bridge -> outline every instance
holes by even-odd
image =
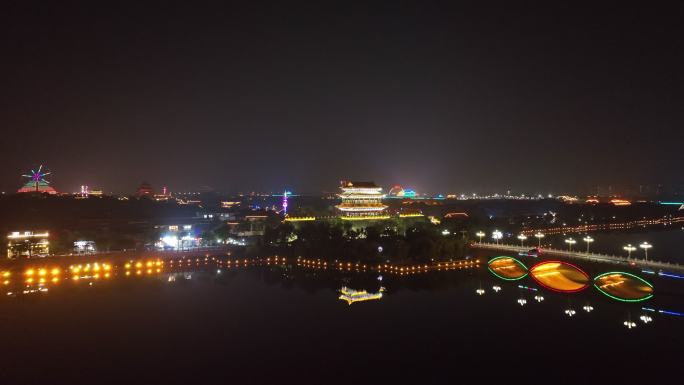
[[[521,232],[523,235],[531,236],[537,233],[541,233],[547,235],[574,233],[585,233],[597,231],[610,231],[623,230],[637,228],[644,228],[656,226],[663,227],[667,227],[679,224],[684,222],[684,216],[666,216],[661,218],[657,218],[637,220],[622,222],[614,222],[595,224],[587,224],[576,226],[564,226],[551,228],[533,229],[526,229]]]
[[[630,258],[620,256],[579,251],[573,251],[550,248],[541,248],[542,254],[550,256],[571,258],[597,262],[627,265],[634,267],[664,271],[673,271],[684,272],[684,265],[676,263]],[[469,244],[473,248],[508,251],[517,253],[530,251],[531,246],[523,246],[482,242],[478,242]]]

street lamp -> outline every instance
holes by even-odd
[[[569,250],[571,253],[572,249],[572,245],[576,244],[576,240],[573,239],[573,238],[569,238],[565,240],[565,244],[566,242],[569,246]]]
[[[541,247],[541,239],[544,238],[545,235],[543,233],[539,232],[534,235],[537,239],[538,237],[538,247]]]
[[[628,258],[629,260],[631,256],[631,252],[636,250],[637,248],[633,246],[630,244],[629,244],[625,246],[624,245],[623,249],[628,252]]]
[[[583,238],[583,241],[587,243],[587,247],[586,252],[589,253],[589,249],[590,243],[594,242],[594,240],[591,236],[587,236]]]
[[[647,262],[648,258],[648,249],[652,248],[653,246],[647,242],[644,242],[639,245],[640,248],[644,249],[645,255],[645,259]]]
[[[482,243],[482,238],[486,235],[483,231],[479,231],[475,234],[478,238],[479,236],[479,243]]]
[[[524,242],[528,237],[523,234],[518,235],[517,237],[521,242],[521,246],[522,248],[524,246]]]
[[[503,234],[502,232],[498,230],[494,230],[492,234],[492,237],[495,241],[498,246],[499,240],[503,238]]]

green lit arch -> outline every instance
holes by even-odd
[[[513,257],[505,256],[499,256],[493,258],[488,261],[488,269],[492,274],[501,279],[508,281],[516,281],[525,278],[529,274],[527,266],[519,260]],[[512,260],[525,270],[525,274],[524,274],[519,277],[515,278],[510,278],[502,276],[498,274],[490,267],[491,263],[500,259],[510,259]]]
[[[597,280],[604,276],[612,274],[619,274],[628,276],[634,278],[639,281],[654,289],[653,285],[644,279],[636,275],[627,272],[617,271],[611,271],[599,275],[594,278],[594,286],[599,292],[608,297],[622,302],[641,302],[650,299],[655,295],[651,293],[642,298],[633,299],[629,299],[618,297],[607,292],[600,288],[596,283]]]

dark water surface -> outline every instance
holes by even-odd
[[[647,277],[656,286],[656,297],[644,303],[624,303],[607,298],[592,288],[577,294],[554,293],[536,285],[529,277],[511,283],[491,276],[484,263],[478,268],[397,276],[385,273],[381,283],[374,272],[362,273],[307,269],[291,265],[220,268],[214,261],[182,268],[165,266],[159,272],[125,275],[123,266],[113,266],[109,278],[70,280],[65,273],[60,283],[44,285],[49,291],[23,294],[24,282],[11,282],[0,300],[0,339],[2,384],[203,383],[316,383],[485,383],[510,381],[528,383],[616,383],[643,378],[657,382],[680,377],[684,338],[684,317],[643,311],[642,307],[684,312],[684,280]],[[337,298],[342,285],[373,292],[384,286],[387,291],[382,299],[349,305]],[[584,266],[592,277],[609,267]],[[647,325],[638,319],[645,313],[654,319]],[[629,319],[638,325],[630,330],[622,324]],[[581,309],[589,304],[595,308],[590,314]],[[572,318],[564,314],[569,308],[577,312]],[[544,295],[544,302],[537,303],[533,296]],[[492,290],[493,285],[502,287],[498,294]],[[519,284],[539,291],[518,288]],[[522,307],[519,298],[528,302]]]

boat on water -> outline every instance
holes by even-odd
[[[371,300],[376,300],[382,298],[385,287],[380,287],[379,291],[375,293],[370,293],[365,290],[358,291],[344,286],[340,289],[340,293],[339,299],[346,301],[350,305],[355,302],[359,302]]]

